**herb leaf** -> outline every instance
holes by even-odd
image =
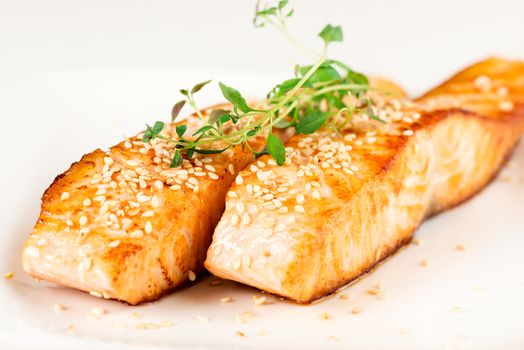
[[[286,157],[285,148],[281,140],[271,133],[269,133],[267,139],[267,144],[266,146],[269,153],[272,156],[279,166],[285,163]]]
[[[179,138],[182,138],[184,134],[187,129],[187,125],[185,124],[180,125],[176,126],[176,132]]]
[[[171,122],[174,122],[177,117],[182,109],[186,102],[185,100],[182,100],[178,102],[173,106],[171,114]]]
[[[255,27],[260,27],[265,24],[273,26],[284,32],[291,42],[315,60],[311,65],[295,65],[295,76],[276,85],[267,95],[264,109],[252,109],[238,90],[219,82],[219,86],[223,95],[232,105],[231,109],[215,109],[207,113],[198,108],[193,95],[212,81],[200,82],[190,89],[179,90],[185,99],[173,105],[171,116],[173,121],[177,118],[186,102],[193,109],[201,124],[193,135],[184,137],[188,128],[186,123],[174,126],[177,137],[170,137],[159,135],[164,128],[163,122],[156,122],[153,127],[148,125],[143,138],[144,143],[150,141],[157,137],[174,144],[175,153],[170,166],[175,167],[183,163],[183,158],[191,159],[196,153],[207,154],[220,153],[237,145],[250,150],[257,157],[268,152],[280,166],[285,163],[285,146],[273,133],[273,129],[294,127],[297,134],[311,134],[329,123],[330,128],[342,129],[349,125],[356,114],[367,115],[372,119],[383,122],[375,113],[371,98],[366,94],[369,90],[369,82],[366,76],[353,70],[345,63],[328,58],[327,51],[330,43],[343,41],[343,33],[340,26],[326,25],[318,35],[325,44],[320,54],[297,40],[288,31],[286,22],[293,14],[293,10],[288,8],[288,0],[274,0],[277,4],[271,7],[259,10],[258,5],[254,20]],[[267,133],[266,148],[260,151],[251,147],[249,141],[258,135]],[[230,120],[234,125],[228,125]],[[215,147],[205,147],[211,145]]]
[[[342,30],[340,26],[333,26],[329,24],[327,24],[318,35],[323,39],[326,45],[332,42],[342,42],[343,40],[343,34]]]
[[[242,96],[239,91],[222,83],[223,82],[219,82],[219,85],[222,92],[223,96],[237,108],[241,110],[242,112],[247,113],[253,111],[253,109],[248,106],[246,101]]]
[[[215,124],[221,116],[226,115],[229,113],[230,113],[230,111],[221,109],[214,109],[216,110],[212,110],[208,119],[208,122],[211,124]]]
[[[309,112],[301,119],[300,119],[295,128],[296,128],[297,133],[302,134],[310,134],[316,131],[326,123],[329,118],[329,114],[318,110],[314,110]]]
[[[205,85],[209,84],[212,80],[209,80],[202,82],[195,85],[191,90],[191,94],[193,94],[201,90]]]
[[[174,168],[179,166],[182,164],[183,160],[181,153],[179,149],[176,149],[174,156],[170,164],[170,168]]]
[[[156,121],[153,127],[150,127],[150,126],[146,124],[147,127],[142,139],[143,142],[149,142],[157,137],[163,129],[165,125],[162,121]]]

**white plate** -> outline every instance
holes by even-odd
[[[342,300],[336,295],[309,306],[298,305],[267,296],[267,304],[255,307],[252,295],[262,295],[257,290],[231,282],[215,287],[209,286],[210,276],[153,304],[131,307],[117,302],[101,300],[77,291],[31,280],[21,270],[19,262],[21,245],[31,229],[39,211],[39,197],[55,176],[92,148],[115,143],[121,134],[131,134],[140,129],[144,122],[167,118],[178,89],[208,77],[203,74],[151,73],[65,73],[26,78],[0,92],[2,172],[0,176],[1,232],[0,273],[15,272],[13,280],[0,279],[0,343],[3,348],[23,348],[45,344],[56,349],[77,348],[151,347],[229,349],[233,348],[376,349],[470,349],[515,349],[524,347],[524,253],[524,147],[522,143],[513,156],[516,166],[504,170],[501,175],[506,181],[497,180],[472,200],[425,223],[416,234],[424,243],[403,249],[374,271],[338,294],[351,293],[353,300]],[[247,82],[245,77],[256,74],[225,73],[214,76],[228,77],[227,82],[257,96],[270,87],[276,77],[260,76]],[[93,307],[103,308],[107,313],[94,321],[85,317]],[[381,299],[366,292],[380,281],[386,298]],[[213,92],[204,92],[200,100],[215,102],[220,98]],[[171,325],[156,329],[139,329],[145,323]],[[52,309],[57,302],[67,308],[59,314]],[[221,297],[231,297],[235,301],[225,304],[219,303]],[[245,312],[252,313],[239,324],[237,318]],[[456,244],[463,244],[465,251],[455,250]],[[425,259],[430,263],[426,268],[418,263]],[[323,312],[331,316],[326,320],[320,319]],[[361,308],[361,313],[353,314],[353,308]],[[141,318],[133,318],[132,313],[138,313]],[[115,322],[125,328],[114,328]],[[73,324],[76,331],[68,331]]]

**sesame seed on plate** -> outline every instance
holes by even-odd
[[[53,305],[53,309],[55,313],[60,313],[64,311],[66,309],[64,305],[59,303],[57,303]]]
[[[196,280],[196,276],[195,272],[194,272],[191,270],[189,270],[188,274],[188,278],[190,281],[194,281]]]
[[[255,305],[263,305],[266,301],[267,298],[264,296],[258,296],[254,295],[253,297],[253,301]]]
[[[94,307],[90,309],[90,314],[94,315],[99,317],[105,314],[106,312],[106,310],[100,307]]]

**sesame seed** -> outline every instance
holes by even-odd
[[[376,296],[380,294],[381,293],[380,290],[376,289],[369,289],[368,291],[367,289],[367,294]]]
[[[321,314],[320,317],[321,320],[328,320],[330,319],[330,315],[327,313],[325,312]]]
[[[130,142],[126,141],[124,144],[124,147],[128,149],[132,148],[132,144]]]
[[[89,294],[93,296],[101,298],[102,296],[103,295],[99,292],[95,291],[90,291]]]
[[[73,225],[73,221],[71,219],[67,219],[66,222],[67,226],[68,226],[72,227]]]
[[[423,267],[427,267],[429,264],[428,260],[426,259],[422,259],[419,263],[419,265]]]
[[[151,204],[154,207],[158,207],[160,203],[159,198],[157,195],[155,195],[152,197]]]
[[[413,241],[412,239],[413,244],[420,246],[424,245],[423,244],[423,241],[419,238],[413,238]]]
[[[467,249],[466,248],[465,246],[461,244],[458,244],[455,246],[455,250],[459,251],[463,251]]]
[[[86,216],[81,216],[79,220],[79,224],[82,226],[83,226],[87,223],[88,219]]]
[[[490,90],[491,86],[491,79],[487,76],[483,75],[479,75],[474,81],[473,83],[474,87],[482,91],[482,92],[486,92]]]
[[[296,198],[296,202],[299,204],[302,204],[304,202],[305,198],[303,194],[298,194]]]
[[[89,233],[90,231],[91,230],[87,227],[85,227],[83,228],[78,231],[80,235],[85,235]]]
[[[255,295],[253,297],[253,301],[255,305],[261,305],[265,303],[266,299],[266,297],[264,296],[259,297]]]
[[[90,198],[85,198],[83,201],[83,205],[86,207],[90,206],[92,202]]]
[[[220,299],[220,302],[223,303],[229,303],[233,301],[233,298],[229,297],[224,297]]]
[[[234,261],[233,266],[233,270],[238,271],[240,268],[241,264],[241,260],[239,259],[238,259]]]
[[[146,234],[150,234],[151,233],[153,228],[152,229],[152,225],[151,221],[147,221],[145,227],[145,232]]]
[[[268,217],[264,218],[264,226],[271,228],[272,227],[275,225],[275,221],[277,221],[273,218],[271,217]]]
[[[127,159],[126,164],[132,167],[135,167],[139,165],[139,163],[135,160],[128,160]]]
[[[180,190],[181,188],[181,186],[177,184],[178,185],[174,185],[170,186],[170,189],[173,190]]]
[[[236,335],[240,337],[244,337],[245,335],[245,333],[241,331],[237,331],[236,333],[235,331],[235,335]]]
[[[287,212],[288,212],[288,208],[285,206],[280,207],[277,211],[279,213],[283,214]]]
[[[500,110],[505,112],[513,110],[514,107],[513,102],[508,100],[509,101],[501,101],[498,105],[498,106]]]
[[[126,327],[126,325],[124,323],[120,322],[113,322],[112,325],[113,328],[118,329],[122,329]]]
[[[142,194],[138,194],[136,197],[137,201],[140,203],[142,203],[147,202],[151,200],[151,198],[152,197],[148,196]]]
[[[240,174],[236,177],[235,181],[237,185],[241,185],[243,183],[243,179],[241,175]]]
[[[91,314],[99,317],[105,314],[106,313],[105,309],[98,307],[93,307],[95,308],[91,308],[90,311]]]
[[[233,164],[229,164],[228,166],[228,170],[232,176],[233,175],[235,174],[235,168]]]
[[[287,226],[283,223],[279,223],[275,228],[276,231],[281,231],[285,230]]]
[[[295,211],[301,213],[305,213],[305,210],[303,206],[301,205],[296,205],[295,207]]]
[[[269,193],[264,195],[263,194],[262,199],[267,200],[272,200],[274,198],[273,194]]]
[[[216,180],[219,179],[219,176],[216,174],[212,172],[209,172],[208,175],[212,180]]]
[[[112,242],[108,243],[108,246],[113,248],[117,247],[120,243],[120,240],[113,240],[115,241],[110,241]]]
[[[315,189],[312,193],[312,197],[315,199],[320,199],[320,194],[318,190],[319,189]]]
[[[241,214],[245,212],[245,207],[243,203],[241,202],[237,202],[235,205],[235,207],[239,214]]]
[[[251,222],[251,218],[249,214],[248,213],[244,213],[242,216],[242,223],[245,225],[249,225]]]
[[[143,213],[142,216],[143,217],[150,217],[154,216],[154,212],[152,211],[147,211]]]
[[[239,216],[235,214],[233,214],[230,218],[230,223],[234,226],[236,226],[239,222]]]
[[[209,320],[209,318],[205,316],[196,316],[196,319],[200,322],[208,322]]]
[[[358,314],[362,312],[362,309],[359,307],[355,307],[351,310],[352,314]]]
[[[502,86],[500,86],[499,88],[498,86],[496,93],[498,94],[496,95],[503,96],[507,96],[508,94],[508,89],[506,87]]]
[[[453,306],[451,309],[452,312],[457,313],[461,313],[465,311],[462,307],[458,306]]]
[[[353,295],[349,294],[342,294],[338,297],[342,300],[351,300],[353,299]]]
[[[130,236],[133,238],[138,238],[143,237],[143,231],[141,230],[136,230],[132,232]]]
[[[70,196],[69,192],[63,192],[61,196],[61,200],[63,201],[66,200],[70,198]]]
[[[9,273],[5,273],[4,276],[5,279],[12,279],[14,277],[15,273],[13,272],[7,272]]]
[[[405,130],[401,133],[405,136],[410,136],[414,135],[414,134],[413,130],[406,129],[408,130]]]
[[[229,191],[228,194],[229,197],[234,198],[238,198],[238,194],[237,193],[233,191]]]
[[[96,197],[92,200],[103,203],[104,202],[106,201],[106,197],[104,196],[98,196]]]
[[[211,281],[210,281],[209,285],[213,287],[219,286],[223,284],[223,281],[219,279],[215,279]]]
[[[189,280],[191,281],[195,281],[196,279],[196,274],[191,270],[189,270],[188,275]]]
[[[66,309],[64,305],[62,304],[57,303],[53,305],[53,309],[55,313],[59,313],[63,312]]]

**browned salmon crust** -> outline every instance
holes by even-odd
[[[205,265],[216,276],[235,280],[301,302],[309,302],[326,295],[364,274],[411,239],[416,229],[426,218],[456,205],[480,191],[496,174],[513,149],[524,129],[524,62],[489,59],[463,71],[417,100],[414,104],[390,102],[398,107],[391,127],[373,131],[356,129],[339,136],[328,130],[322,130],[312,135],[295,135],[286,144],[288,161],[281,167],[270,165],[268,156],[259,159],[263,166],[247,168],[238,175],[242,180],[231,187],[226,203],[226,210],[215,231]]]
[[[254,160],[252,153],[237,147],[220,154],[210,156],[200,155],[189,161],[185,160],[182,167],[173,169],[169,167],[173,153],[173,147],[159,138],[144,145],[139,134],[105,151],[97,150],[86,155],[63,174],[59,175],[43,195],[41,212],[32,233],[25,244],[22,261],[25,271],[32,276],[79,289],[101,297],[117,299],[132,304],[154,300],[163,294],[194,279],[201,270],[213,230],[223,211],[225,194],[238,171]],[[195,115],[189,118],[189,128],[185,135],[190,135],[202,124]],[[253,141],[252,147],[260,151],[266,143],[262,135]],[[175,124],[167,126],[163,134],[174,135]]]

